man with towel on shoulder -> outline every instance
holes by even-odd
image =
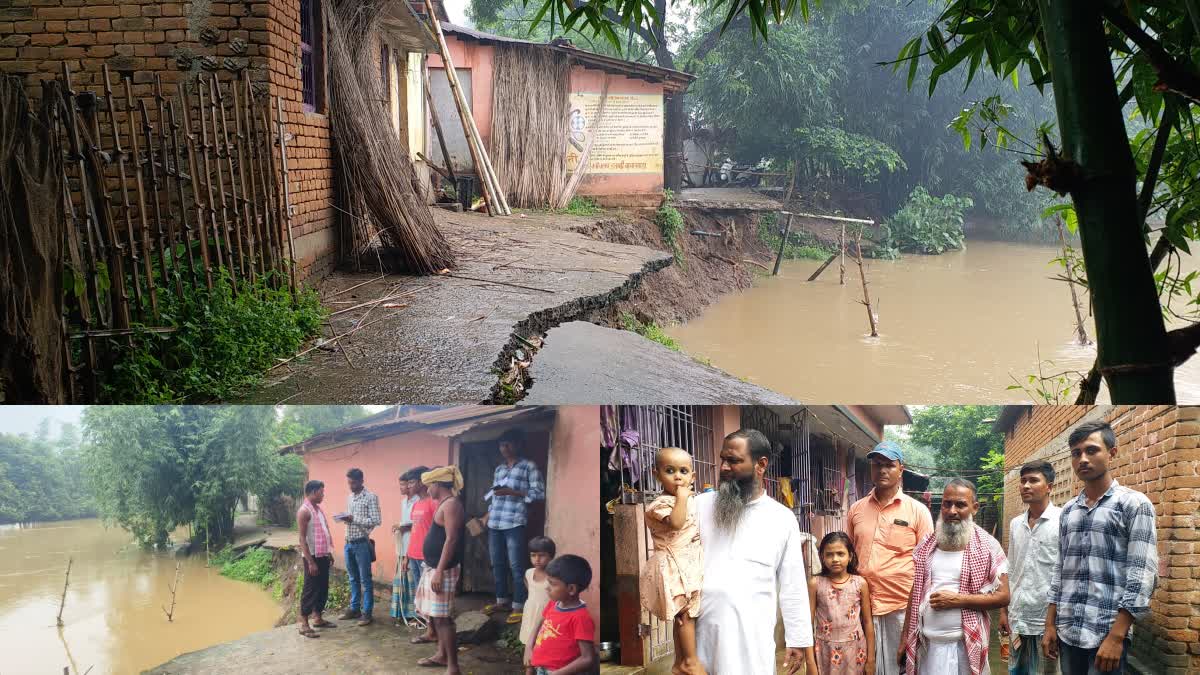
[[[458,467],[451,465],[433,469],[421,475],[421,482],[428,487],[428,493],[437,506],[432,525],[425,538],[423,549],[424,558],[420,581],[416,594],[416,605],[418,612],[429,619],[436,627],[438,650],[434,656],[419,660],[418,665],[429,667],[445,666],[447,675],[460,674],[457,656],[456,633],[453,616],[455,593],[460,576],[465,540],[465,509],[458,495],[463,487],[463,477]]]

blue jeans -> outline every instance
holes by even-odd
[[[1095,666],[1096,655],[1098,648],[1087,649],[1073,646],[1066,643],[1059,639],[1059,664],[1063,675],[1097,675],[1110,673],[1121,674],[1125,672],[1128,652],[1130,645],[1130,641],[1127,637],[1123,642],[1123,649],[1117,669],[1106,671],[1100,671]]]
[[[1009,675],[1057,675],[1058,671],[1057,661],[1048,658],[1042,652],[1040,642],[1043,635],[1019,635],[1020,646],[1012,650],[1009,662]],[[1018,637],[1015,633],[1012,637]]]
[[[370,546],[368,540],[364,539],[357,542],[347,542],[344,547],[345,561],[350,587],[350,610],[355,611],[361,609],[362,613],[368,614],[372,612],[374,603]]]
[[[524,581],[525,559],[528,555],[524,525],[504,530],[489,529],[489,549],[493,573],[495,578],[497,600],[502,603],[510,599],[509,583],[512,583],[511,598],[515,610],[523,606],[528,596]]]

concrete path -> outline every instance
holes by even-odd
[[[711,209],[762,211],[780,211],[783,207],[781,203],[749,188],[733,187],[711,187],[707,188],[686,188],[681,191],[675,201],[678,206]]]
[[[449,276],[417,277],[335,273],[321,285],[320,292],[333,311],[409,291],[411,295],[390,301],[403,307],[367,306],[332,317],[332,335],[343,335],[365,317],[362,330],[340,341],[346,350],[320,349],[275,370],[264,385],[241,400],[245,403],[446,404],[477,403],[490,399],[498,377],[493,369],[520,343],[513,335],[536,336],[552,326],[581,317],[601,305],[625,297],[640,281],[642,275],[670,265],[671,255],[647,248],[595,241],[578,234],[539,224],[539,218],[490,218],[476,214],[440,214],[438,220],[455,249],[459,267]],[[371,279],[378,279],[348,292],[338,293]]]
[[[257,675],[294,675],[298,673],[354,673],[358,675],[405,675],[418,673],[431,674],[443,673],[445,669],[425,668],[416,665],[417,660],[433,654],[436,649],[430,645],[413,645],[409,641],[417,632],[392,626],[385,612],[385,619],[377,618],[373,625],[364,628],[356,627],[352,621],[339,621],[334,617],[329,617],[338,627],[320,630],[321,637],[316,639],[299,636],[295,624],[253,634],[238,640],[185,654],[144,673],[148,675],[208,675],[214,673],[248,672]],[[521,673],[520,660],[502,653],[493,646],[471,646],[459,654],[462,673],[480,675]]]
[[[795,402],[782,395],[740,380],[720,370],[703,364],[632,332],[611,329],[584,322],[570,322],[549,330],[543,348],[536,353],[530,373],[533,383],[521,404],[752,404],[787,404]]]

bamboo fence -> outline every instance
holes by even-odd
[[[255,95],[248,76],[222,83],[207,74],[168,93],[156,77],[152,95],[134,99],[130,78],[116,82],[105,67],[102,87],[95,91],[76,90],[66,64],[60,76],[43,84],[50,134],[40,140],[31,135],[24,140],[33,147],[41,144],[62,158],[60,196],[63,207],[64,269],[61,343],[66,357],[70,400],[94,401],[110,359],[106,349],[113,340],[128,340],[138,333],[168,333],[173,330],[162,314],[164,293],[183,298],[190,288],[231,282],[236,293],[240,281],[266,279],[276,287],[296,283],[288,274],[294,255],[289,246],[286,175],[278,168],[286,165],[285,132],[278,101]]]
[[[565,54],[549,50],[537,50],[502,44],[496,46],[494,55],[492,158],[504,191],[517,207],[550,207],[563,190],[567,180],[566,154],[569,131],[569,85],[570,64]]]

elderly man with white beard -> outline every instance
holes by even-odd
[[[720,455],[720,483],[718,491],[695,496],[704,562],[700,615],[696,627],[697,655],[708,675],[774,675],[776,614],[782,613],[786,648],[784,671],[790,675],[805,667],[807,673],[817,673],[813,648],[813,632],[798,520],[787,507],[765,494],[763,480],[773,452],[771,442],[758,430],[743,429],[726,436]]]
[[[907,660],[906,671],[908,675],[984,675],[990,672],[987,657],[990,632],[989,610],[1006,607],[1010,598],[1007,575],[1007,560],[1000,544],[972,521],[978,507],[976,488],[971,482],[955,478],[944,489],[940,519],[934,532],[919,543],[913,554],[915,564],[913,590],[910,596],[900,648],[896,657],[899,662]]]

